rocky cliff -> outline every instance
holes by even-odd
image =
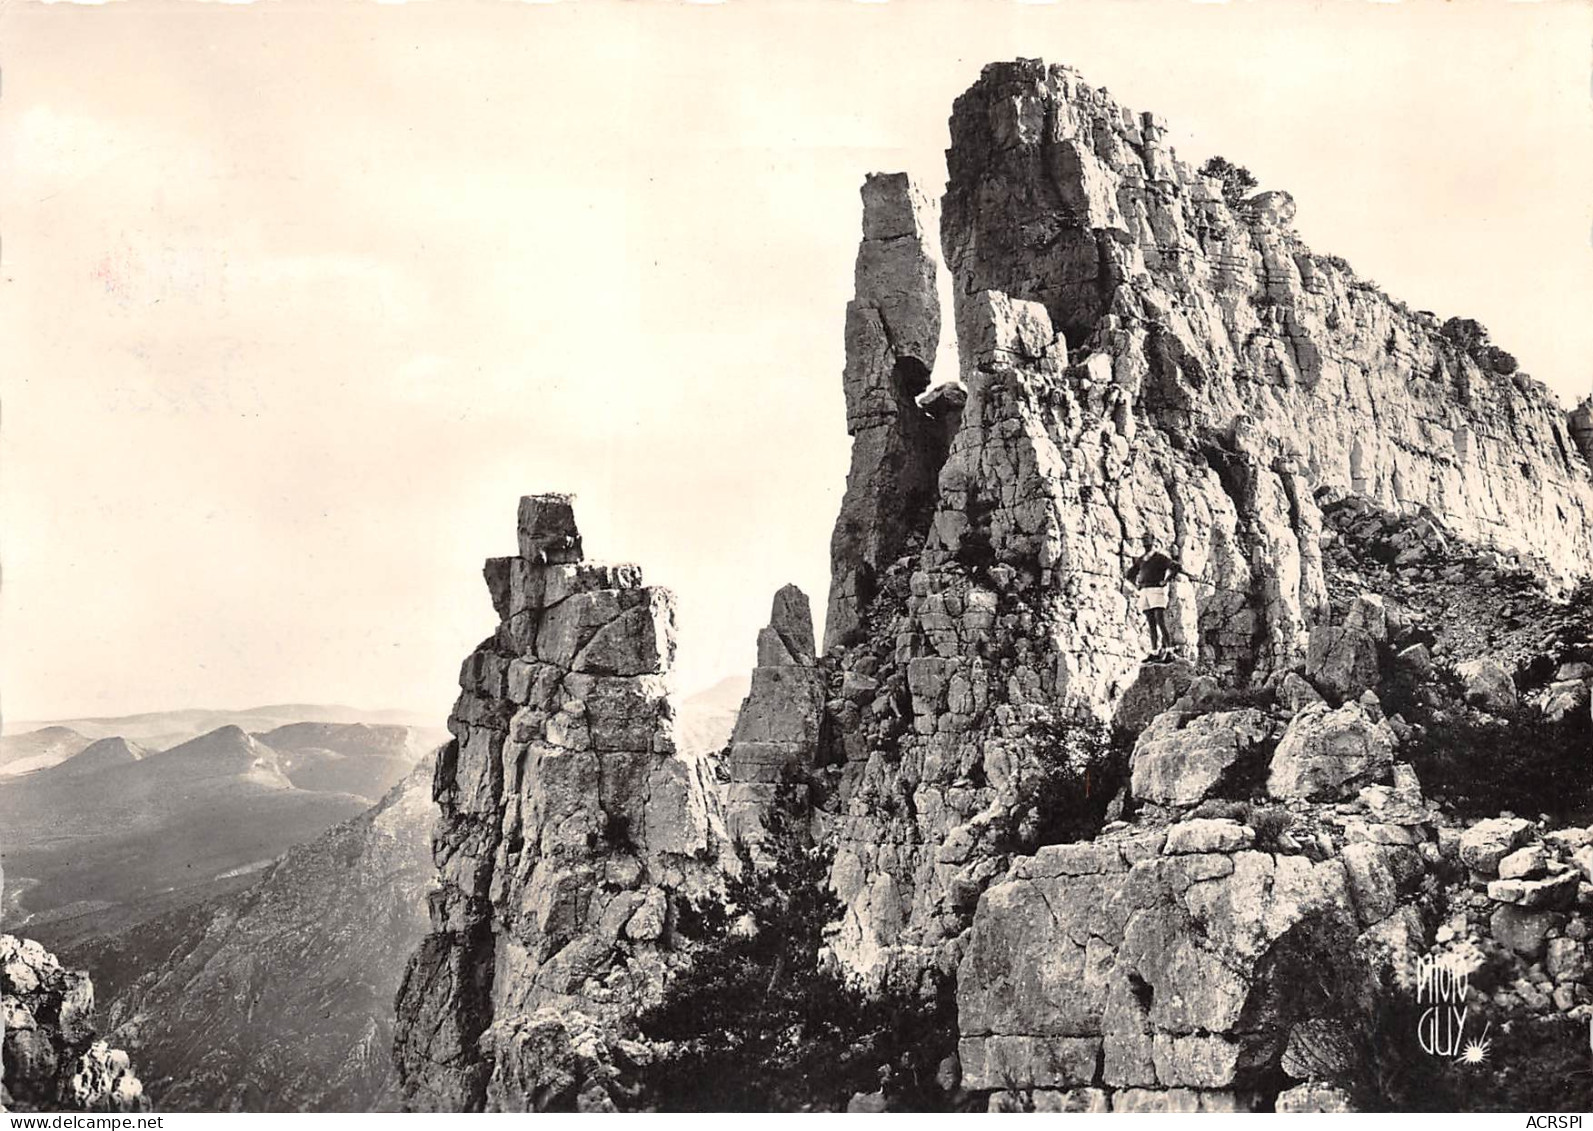
[[[1158,672],[1152,689],[1136,688],[1148,644],[1124,570],[1147,532],[1183,561],[1168,615],[1178,652],[1212,676],[1237,684],[1274,682],[1306,660],[1312,629],[1329,618],[1321,506],[1351,493],[1392,514],[1429,514],[1459,538],[1520,553],[1551,580],[1587,573],[1593,536],[1593,479],[1565,411],[1482,337],[1408,310],[1294,236],[1287,193],[1233,200],[1167,150],[1158,119],[1129,112],[1068,69],[1023,61],[991,66],[954,107],[940,238],[953,278],[961,389],[928,393],[912,425],[886,423],[897,446],[918,452],[912,480],[943,451],[931,420],[953,428],[926,521],[889,542],[903,553],[881,569],[856,531],[869,520],[848,495],[836,527],[834,577],[870,576],[873,599],[837,583],[842,612],[825,633],[839,678],[829,707],[845,751],[837,887],[850,906],[840,950],[859,969],[955,940],[1032,783],[1042,778],[1057,726],[1080,714],[1112,719],[1126,701],[1168,706],[1177,695]],[[923,312],[934,303],[930,268],[865,273],[880,228],[865,221],[856,309]],[[848,331],[847,403],[887,403],[904,378],[865,338]],[[865,216],[915,216],[889,230],[922,230],[924,205],[902,178],[874,178],[864,186]],[[853,479],[890,444],[855,429]]]
[[[1593,657],[1586,591],[1568,604],[1572,584],[1593,572],[1589,409],[1568,414],[1472,321],[1413,312],[1297,239],[1286,192],[1239,197],[1176,159],[1158,118],[1130,113],[1069,69],[1022,61],[991,66],[954,107],[939,243],[952,278],[958,374],[936,368],[940,320],[931,204],[900,174],[867,178],[842,381],[853,457],[835,533],[824,652],[814,657],[804,600],[777,595],[747,700],[725,755],[705,768],[674,754],[666,694],[670,606],[631,570],[584,564],[566,499],[534,496],[521,506],[521,557],[488,563],[501,628],[466,662],[452,745],[438,768],[440,893],[401,997],[397,1057],[415,1107],[503,1108],[624,1104],[624,1071],[651,1056],[631,1022],[693,957],[674,938],[683,899],[716,892],[725,831],[756,841],[776,782],[796,783],[833,858],[828,880],[843,907],[822,960],[893,996],[956,987],[958,1056],[941,1063],[936,1086],[956,1101],[1000,1110],[1319,1109],[1351,1104],[1359,1025],[1432,949],[1438,920],[1503,954],[1558,952],[1553,1008],[1593,1014],[1582,955],[1593,868],[1570,858],[1586,839],[1511,824],[1506,851],[1553,844],[1504,872],[1464,848],[1480,791],[1440,782],[1466,821],[1431,800],[1415,766],[1462,766],[1442,745],[1458,725],[1473,754],[1513,728],[1554,719],[1553,743],[1582,743]],[[1181,561],[1168,609],[1176,661],[1146,665],[1147,632],[1126,572],[1147,536]],[[1524,969],[1511,1002],[1549,1000],[1538,970]],[[1533,937],[1522,951],[1518,918],[1546,908]]]
[[[17,1112],[38,1111],[126,1112],[148,1110],[149,1105],[126,1053],[98,1039],[93,1025],[94,989],[86,972],[64,969],[55,957],[34,941],[0,934],[0,1008],[3,1012],[0,1046],[0,1110]]]
[[[672,960],[665,938],[671,893],[707,890],[718,875],[712,853],[720,812],[704,761],[677,753],[669,678],[675,650],[673,599],[667,590],[645,586],[637,566],[587,563],[568,496],[522,498],[518,523],[519,556],[488,560],[485,575],[501,625],[463,664],[460,697],[448,724],[455,737],[439,757],[433,790],[440,812],[432,845],[441,883],[430,899],[431,931],[411,960],[398,996],[397,1059],[406,1105],[423,1110],[522,1110],[560,1105],[609,1106],[599,1034],[606,1021],[631,1016],[661,993]],[[578,1070],[571,1067],[576,1047],[584,1048]]]

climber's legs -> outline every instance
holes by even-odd
[[[1165,608],[1153,608],[1147,610],[1147,618],[1149,625],[1153,652],[1159,654],[1170,650],[1171,646],[1170,632],[1167,625]]]
[[[1163,658],[1171,649],[1171,639],[1166,620],[1166,610],[1168,602],[1168,589],[1164,586],[1141,588],[1140,593],[1140,604],[1146,616],[1151,640],[1151,660]]]

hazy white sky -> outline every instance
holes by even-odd
[[[864,173],[905,167],[939,194],[950,103],[988,61],[1024,55],[1071,63],[1130,106],[1166,114],[1183,157],[1226,154],[1297,197],[1301,234],[1417,307],[1473,316],[1568,401],[1586,393],[1593,370],[1593,165],[1588,2],[1105,3],[910,3],[264,5],[0,6],[0,208],[4,423],[0,465],[0,690],[8,719],[288,701],[332,701],[447,713],[460,660],[495,622],[479,572],[483,557],[513,552],[516,497],[537,490],[575,491],[589,555],[635,561],[679,595],[683,691],[749,667],[773,590],[794,580],[823,608],[828,540],[848,465],[839,369]]]

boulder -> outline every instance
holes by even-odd
[[[1277,688],[1276,700],[1290,717],[1307,707],[1324,701],[1311,683],[1293,671],[1287,673]]]
[[[1540,877],[1548,870],[1549,856],[1542,844],[1534,844],[1518,849],[1502,858],[1498,863],[1497,874],[1501,880],[1518,879],[1530,879]]]
[[[1461,861],[1475,871],[1487,874],[1495,874],[1501,861],[1530,839],[1534,827],[1532,822],[1519,818],[1502,817],[1485,819],[1465,830],[1459,839],[1459,853]]]
[[[1350,1113],[1356,1110],[1348,1093],[1334,1085],[1316,1082],[1309,1082],[1281,1091],[1276,1098],[1274,1110],[1279,1113]]]
[[[1163,851],[1167,855],[1210,853],[1229,853],[1250,847],[1255,837],[1254,830],[1233,820],[1200,818],[1182,822],[1169,828]]]
[[[1257,750],[1272,734],[1271,720],[1257,709],[1201,715],[1189,721],[1178,711],[1163,712],[1139,737],[1131,757],[1131,794],[1140,799],[1164,804],[1193,805],[1211,793],[1226,772],[1248,754]]]
[[[1377,641],[1364,629],[1347,625],[1339,626],[1322,625],[1315,628],[1310,632],[1306,663],[1306,675],[1322,690],[1341,700],[1354,699],[1363,692],[1376,686],[1380,679],[1380,671]]]
[[[1388,778],[1393,764],[1396,739],[1386,722],[1373,723],[1359,705],[1351,703],[1332,711],[1324,704],[1314,704],[1301,711],[1290,723],[1272,758],[1266,788],[1272,796],[1285,799],[1330,800],[1351,796],[1360,786]]]
[[[1559,722],[1588,709],[1590,696],[1588,683],[1582,680],[1561,681],[1557,679],[1544,691],[1541,703],[1542,714],[1551,722]]]
[[[1532,910],[1510,905],[1501,905],[1495,909],[1490,918],[1490,932],[1495,941],[1530,962],[1537,961],[1542,954],[1548,933],[1563,918],[1550,911]]]
[[[1489,713],[1504,714],[1514,710],[1518,703],[1517,691],[1511,674],[1497,661],[1486,657],[1465,662],[1457,666],[1456,672],[1462,682],[1465,702]]]
[[[1416,643],[1403,649],[1395,655],[1395,666],[1397,670],[1411,679],[1422,681],[1432,678],[1435,667],[1430,650],[1425,644]]]
[[[1357,629],[1363,632],[1377,644],[1387,643],[1389,636],[1389,616],[1382,597],[1376,594],[1362,593],[1353,602],[1344,619],[1345,627]]]
[[[1581,982],[1585,980],[1589,971],[1586,941],[1567,937],[1548,939],[1544,966],[1548,974],[1558,982]]]
[[[1121,729],[1137,733],[1141,731],[1159,715],[1173,707],[1189,689],[1195,678],[1195,667],[1184,659],[1165,664],[1141,664],[1135,678],[1119,701],[1114,714],[1114,724]]]
[[[1575,902],[1580,881],[1577,872],[1569,871],[1541,880],[1519,879],[1502,879],[1490,881],[1487,886],[1488,896],[1497,902],[1515,905],[1528,910],[1543,908],[1566,908]]]
[[[1571,856],[1571,862],[1580,871],[1582,879],[1586,882],[1593,882],[1593,845],[1587,845],[1573,852]]]

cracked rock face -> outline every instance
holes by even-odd
[[[16,1112],[47,1111],[128,1112],[147,1111],[150,1106],[126,1053],[97,1038],[92,1022],[95,990],[85,972],[62,969],[58,960],[35,941],[0,934],[0,1010],[3,1014],[3,1038],[0,1049],[0,1109]]]
[[[991,291],[1042,304],[1071,345],[1110,353],[1110,380],[1136,399],[1139,411],[1173,433],[1230,437],[1264,466],[1290,466],[1312,482],[1364,494],[1392,512],[1426,506],[1466,540],[1527,552],[1563,568],[1588,559],[1593,527],[1593,494],[1579,438],[1587,435],[1588,410],[1568,416],[1545,388],[1444,329],[1433,315],[1409,311],[1351,273],[1343,261],[1314,254],[1289,228],[1294,206],[1279,193],[1264,193],[1236,206],[1166,148],[1157,116],[1132,113],[1066,67],[1021,61],[991,65],[954,107],[942,240],[959,297]]]
[[[1160,831],[1041,849],[985,893],[958,982],[964,1085],[977,1090],[1030,1090],[1180,1088],[1232,1093],[1248,1068],[1274,1056],[1275,1030],[1256,1026],[1255,1018],[1284,1009],[1283,990],[1267,967],[1285,936],[1320,918],[1353,928],[1343,863],[1246,850],[1244,836],[1174,825],[1172,832]]]
[[[1147,534],[1181,562],[1166,615],[1178,657],[1227,684],[1278,682],[1297,705],[1316,695],[1299,671],[1346,699],[1379,678],[1375,608],[1330,628],[1321,507],[1355,492],[1386,512],[1430,511],[1461,539],[1519,550],[1549,573],[1587,562],[1593,549],[1593,476],[1578,444],[1592,426],[1559,410],[1550,393],[1354,276],[1341,260],[1312,253],[1290,229],[1294,201],[1278,192],[1235,203],[1166,148],[1161,120],[1126,110],[1069,69],[1025,61],[991,65],[954,107],[939,240],[953,283],[961,401],[942,460],[938,433],[913,439],[889,342],[928,340],[923,334],[860,336],[860,310],[885,325],[885,297],[922,287],[901,309],[926,310],[932,273],[918,199],[901,178],[870,178],[864,210],[903,218],[888,228],[910,262],[883,292],[864,289],[883,275],[860,272],[858,298],[849,310],[847,388],[854,466],[832,549],[835,579],[825,646],[841,683],[828,708],[841,775],[835,886],[848,906],[836,950],[855,970],[956,961],[971,899],[1001,870],[994,843],[1059,728],[1080,713],[1142,727],[1186,691],[1190,678],[1175,670],[1148,678],[1146,621],[1124,576]],[[1276,782],[1282,796],[1322,795],[1386,775],[1387,752],[1379,726],[1335,716],[1294,736]],[[901,498],[940,459],[926,525],[913,536],[870,512],[860,498]],[[1240,741],[1192,734],[1161,759],[1194,758],[1219,777]],[[1147,755],[1139,779],[1159,797],[1201,786],[1170,777]],[[882,253],[868,221],[859,262]]]
[[[725,804],[727,833],[732,837],[754,842],[763,834],[762,821],[783,783],[791,780],[793,772],[810,768],[818,748],[825,698],[824,676],[817,666],[811,612],[806,594],[792,584],[775,594],[769,625],[758,636],[758,662],[753,671],[750,692],[740,708],[728,750],[727,765],[729,776]]]
[[[484,573],[501,625],[462,665],[461,694],[448,724],[455,738],[439,756],[433,792],[440,812],[432,846],[441,884],[430,898],[431,931],[411,961],[399,994],[397,1055],[406,1106],[423,1110],[496,1110],[598,1103],[604,1084],[596,1068],[577,1079],[567,1072],[569,1057],[553,1057],[539,1008],[557,1002],[564,1027],[583,1030],[631,1014],[661,993],[670,971],[667,892],[695,892],[713,881],[711,854],[719,814],[703,763],[675,752],[669,677],[675,650],[672,594],[643,584],[639,568],[585,562],[569,497],[549,495],[521,499],[517,557],[488,560]]]
[[[931,205],[903,174],[874,174],[863,185],[863,236],[855,266],[856,296],[846,310],[846,363],[843,377],[848,431],[854,438],[846,491],[831,543],[832,581],[826,625],[826,647],[856,639],[862,630],[863,608],[877,593],[879,571],[921,539],[924,519],[934,500],[936,476],[945,455],[946,417],[955,418],[956,404],[941,398],[938,417],[920,407],[915,399],[927,389],[935,362],[941,316],[936,288],[937,266],[932,243]]]

